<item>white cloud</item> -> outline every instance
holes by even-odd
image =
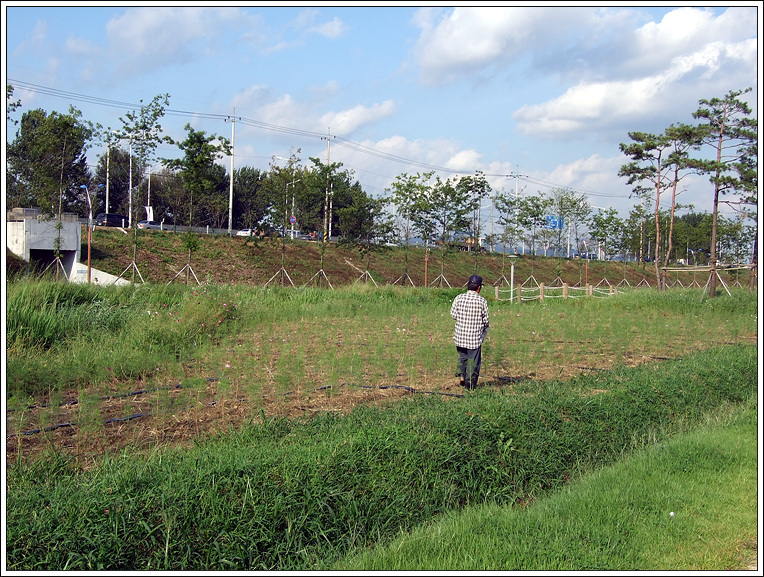
[[[250,110],[259,106],[261,102],[270,97],[270,91],[268,87],[263,85],[253,85],[236,93],[229,102],[228,108],[243,110]]]
[[[756,39],[751,39],[736,43],[712,41],[669,58],[663,58],[661,67],[652,69],[652,73],[631,79],[602,82],[582,82],[569,88],[560,96],[542,103],[523,106],[514,113],[514,118],[523,133],[545,138],[577,136],[606,126],[625,126],[635,121],[646,122],[669,118],[669,122],[691,122],[690,115],[701,98],[720,97],[730,90],[742,88],[756,84]],[[740,85],[729,86],[730,78],[738,78]]]
[[[487,9],[457,8],[452,11],[435,26],[427,23],[416,49],[424,77],[432,79],[441,76],[454,76],[474,66],[480,66],[494,59],[506,50],[512,39],[509,26],[512,20],[510,11],[502,9]]]
[[[736,8],[729,9],[717,16],[710,9],[686,7],[673,10],[667,13],[660,22],[649,22],[627,34],[619,41],[629,48],[621,63],[622,70],[633,76],[653,74],[665,67],[668,62],[694,54],[703,53],[711,43],[717,43],[723,46],[731,46],[756,36],[756,9]]]
[[[459,151],[455,154],[451,155],[442,166],[456,170],[463,171],[468,174],[472,174],[477,166],[481,165],[482,154],[481,154],[473,149]]]
[[[569,88],[562,96],[541,104],[520,107],[513,116],[518,125],[518,129],[526,134],[542,138],[563,137],[575,134],[582,135],[602,124],[610,124],[619,119],[637,117],[646,114],[657,106],[656,100],[665,89],[661,77],[650,77],[634,81],[582,84]]]
[[[312,98],[319,101],[323,101],[328,98],[330,98],[340,93],[341,87],[338,82],[334,80],[331,80],[320,86],[314,86],[308,88]]]
[[[757,54],[757,21],[755,8],[733,8],[717,14],[710,9],[687,7],[668,11],[661,20],[635,27],[635,18],[645,15],[629,9],[475,7],[447,10],[423,9],[417,13],[413,23],[422,30],[415,51],[424,82],[442,84],[464,78],[479,81],[513,63],[512,79],[522,83],[521,74],[543,75],[547,84],[556,83],[564,88],[560,95],[542,102],[529,102],[518,107],[513,116],[521,133],[544,138],[568,138],[600,130],[620,131],[634,129],[634,121],[674,122],[688,121],[700,98],[720,96],[731,90],[756,84]]]
[[[143,7],[126,10],[120,17],[110,20],[106,25],[112,59],[117,62],[120,74],[127,73],[133,74],[143,71],[148,72],[174,64],[191,62],[210,51],[216,51],[216,43],[224,32],[230,34],[231,30],[246,29],[248,35],[252,27],[256,27],[258,20],[237,9],[227,8],[164,7],[152,8]]]
[[[744,10],[728,10],[717,17],[710,9],[683,7],[667,13],[661,21],[648,23],[635,32],[635,43],[633,51],[636,54],[661,54],[668,59],[691,50],[699,50],[712,38],[725,42],[734,41],[745,35],[756,36],[756,9]]]
[[[95,45],[92,41],[78,37],[70,36],[65,43],[65,49],[67,53],[76,57],[91,56],[95,54],[99,51],[99,47]]]
[[[325,97],[335,94],[338,88],[337,83],[331,80],[324,85],[309,90],[305,97],[295,97],[291,94],[286,94],[276,97],[268,86],[255,84],[239,91],[227,102],[227,108],[234,108],[244,115],[275,126],[324,133],[329,126],[332,133],[348,137],[361,128],[394,115],[396,110],[394,100],[388,100],[368,106],[360,104],[337,111],[323,112],[317,110],[323,106]]]
[[[301,103],[295,101],[291,95],[286,94],[275,100],[270,102],[259,107],[257,111],[257,118],[262,120],[267,123],[284,127],[305,126],[305,110]]]
[[[310,31],[329,38],[336,38],[342,35],[347,30],[347,26],[342,21],[335,17],[333,20],[310,28]]]
[[[546,51],[566,41],[572,36],[580,36],[582,28],[601,28],[601,14],[595,11],[574,8],[542,7],[462,7],[447,11],[436,11],[430,8],[419,11],[412,22],[423,30],[414,50],[420,68],[423,81],[429,84],[445,84],[463,77],[480,76],[494,67],[512,64],[534,50]]]
[[[48,36],[48,25],[46,21],[42,20],[37,20],[35,24],[33,31],[21,42],[16,47],[14,50],[14,56],[17,57],[22,56],[28,52],[33,52],[39,49],[41,45],[44,45]]]
[[[348,27],[336,16],[331,20],[323,22],[318,21],[322,13],[318,10],[314,9],[307,9],[301,11],[295,19],[290,22],[290,27],[298,31],[317,34],[331,38],[335,38],[347,31]]]
[[[274,41],[275,42],[263,51],[268,54],[282,51],[296,49],[304,46],[307,37],[311,35],[317,35],[331,39],[335,39],[343,35],[348,29],[346,24],[336,17],[329,21],[325,22],[317,22],[321,13],[314,9],[307,9],[300,12],[297,17],[290,22],[288,28],[297,32],[298,36],[295,39]]]
[[[390,116],[395,113],[395,107],[392,100],[387,100],[382,103],[368,107],[361,105],[356,105],[355,107],[337,112],[332,112],[324,114],[320,120],[321,125],[330,127],[335,133],[342,134],[351,134],[362,126]]]

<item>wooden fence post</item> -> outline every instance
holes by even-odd
[[[563,298],[566,299],[568,298],[569,290],[568,285],[567,283],[563,283]]]
[[[540,283],[539,286],[540,301],[543,302],[544,300],[544,283]]]
[[[517,289],[517,295],[516,293],[517,299],[517,304],[520,304],[521,302],[521,287],[522,286],[518,285],[516,291]]]

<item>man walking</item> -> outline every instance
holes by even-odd
[[[487,300],[479,294],[483,285],[482,276],[474,275],[468,279],[467,291],[456,296],[451,307],[451,316],[455,321],[454,340],[458,355],[458,375],[460,379],[460,385],[464,386],[469,390],[474,390],[478,383],[481,361],[481,352],[482,344],[489,329],[489,316]]]

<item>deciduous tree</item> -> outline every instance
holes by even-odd
[[[8,165],[7,176],[9,206],[38,206],[44,214],[53,215],[69,211],[87,215],[87,201],[79,185],[89,181],[86,151],[92,135],[92,127],[81,120],[81,112],[71,107],[69,114],[47,113],[43,109],[30,110],[23,115],[14,141],[7,146]]]
[[[221,227],[228,208],[228,182],[224,168],[215,162],[230,154],[230,141],[215,134],[208,135],[203,131],[197,131],[188,123],[184,128],[187,133],[186,139],[176,145],[185,155],[179,159],[164,159],[162,164],[171,169],[176,170],[183,180],[188,196],[184,212],[188,217],[189,226],[204,224]],[[194,210],[197,205],[200,216],[194,216]]]
[[[131,179],[128,192],[128,213],[129,226],[133,226],[133,199],[134,187],[139,185],[145,170],[150,167],[154,159],[156,149],[161,142],[174,143],[171,137],[162,135],[162,128],[160,122],[169,103],[169,94],[161,94],[154,97],[150,103],[141,106],[139,111],[132,110],[119,118],[122,127],[117,136],[128,141],[129,155],[131,166],[128,172]],[[132,164],[137,165],[141,178],[136,182],[132,181]],[[112,137],[111,131],[107,128],[106,140],[110,141]]]

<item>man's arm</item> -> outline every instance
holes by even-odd
[[[458,307],[458,303],[459,297],[457,296],[454,300],[451,307],[450,312],[452,319],[457,320],[458,316],[457,311]]]

